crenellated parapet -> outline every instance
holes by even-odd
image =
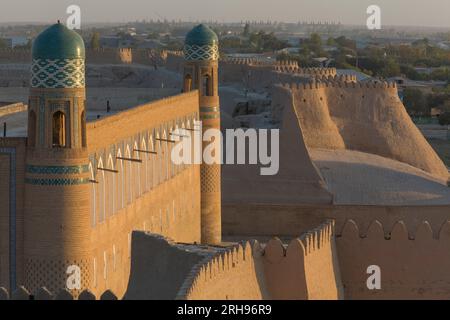
[[[347,82],[357,82],[357,78],[356,75],[345,74],[343,75],[325,75],[321,76],[321,75],[313,77],[315,78],[315,79],[323,81],[328,81]]]
[[[32,292],[31,292],[26,288],[21,286],[11,292],[4,288],[0,286],[0,301],[3,300],[118,300],[118,297],[111,290],[107,290],[97,297],[89,290],[84,290],[77,296],[74,295],[67,290],[63,289],[56,292],[51,292],[45,287],[41,287]]]
[[[341,299],[343,296],[343,290],[340,280],[340,273],[335,251],[334,236],[334,220],[328,220],[317,227],[303,234],[298,238],[292,240],[287,246],[277,238],[270,240],[265,247],[259,246],[254,247],[256,252],[261,252],[268,289],[273,299],[297,299],[301,300],[322,299]]]
[[[212,257],[207,257],[194,266],[185,281],[178,294],[178,299],[196,300],[201,299],[320,299],[338,299],[342,297],[342,290],[339,278],[339,270],[334,250],[334,222],[329,220],[292,241],[286,246],[279,238],[274,238],[264,245],[256,241],[244,243],[229,247]]]
[[[300,68],[298,71],[298,73],[305,74],[313,76],[336,76],[337,74],[337,72],[335,68],[325,68],[317,67],[314,67],[310,68]]]
[[[337,149],[348,149],[377,155],[412,165],[433,175],[437,178],[446,181],[448,177],[448,170],[442,161],[426,140],[412,121],[399,97],[396,83],[376,80],[364,82],[349,82],[338,79],[328,80],[321,80],[315,79],[307,82],[297,81],[289,81],[278,87],[287,92],[282,95],[274,96],[273,105],[279,109],[274,111],[275,115],[284,105],[291,103],[284,99],[282,103],[274,99],[279,96],[283,97],[291,95],[292,101],[298,113],[303,135],[308,148]],[[407,146],[403,143],[408,140]],[[358,131],[358,135],[353,134]]]
[[[3,48],[5,49],[0,49],[0,63],[29,63],[31,59],[31,50],[29,49],[23,49],[13,48],[15,49],[7,48]]]
[[[450,220],[444,222],[437,228],[433,228],[428,221],[423,221],[417,224],[416,228],[414,230],[410,230],[405,222],[402,220],[397,221],[391,225],[387,226],[382,224],[379,220],[374,220],[370,223],[368,228],[364,228],[351,219],[346,221],[338,238],[347,241],[355,241],[355,240],[368,243],[372,241],[374,245],[383,241],[393,241],[391,244],[395,246],[395,241],[416,241],[415,245],[422,245],[427,243],[432,240],[435,241],[440,242],[444,245],[450,247]]]
[[[211,258],[207,257],[192,268],[191,272],[186,278],[176,298],[182,300],[217,299],[261,299],[262,295],[258,283],[256,276],[251,244],[248,242],[225,248],[223,251]],[[246,284],[238,287],[232,287],[226,288],[226,282],[240,282]]]
[[[266,246],[262,246],[257,242],[254,247],[256,251],[261,253],[267,260],[274,263],[284,258],[288,258],[292,254],[298,254],[300,251],[302,255],[306,256],[320,250],[332,242],[334,235],[335,222],[333,220],[329,220],[318,226],[304,233],[296,239],[291,240],[287,246],[278,238],[274,238],[269,241]]]
[[[184,57],[184,52],[181,50],[162,50],[161,54],[164,58],[165,55],[166,57],[171,55],[174,56],[180,57]]]
[[[229,65],[248,65],[246,66],[255,65],[263,65],[263,63],[257,59],[255,58],[250,58],[244,57],[246,58],[232,57],[222,57],[220,61],[221,63]]]
[[[352,220],[348,220],[345,225],[340,236],[336,239],[342,273],[342,279],[346,289],[346,297],[350,299],[443,299],[448,298],[447,286],[450,281],[448,271],[450,267],[450,221],[446,221],[438,228],[434,230],[428,221],[423,221],[419,223],[416,229],[408,231],[406,224],[401,220],[388,227],[376,220],[372,221],[366,232],[360,230],[360,226]]]
[[[383,89],[397,89],[397,85],[395,82],[377,81],[361,82],[357,82],[352,80],[352,76],[338,76],[336,77],[327,78],[321,79],[314,79],[311,81],[305,82],[285,83],[281,84],[282,87],[294,91],[296,91],[332,88],[344,88],[362,90]]]

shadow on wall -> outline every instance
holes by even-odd
[[[22,286],[14,290],[11,294],[4,288],[0,288],[0,301],[5,300],[97,300],[97,298],[91,291],[87,290],[82,291],[79,296],[75,296],[67,290],[61,290],[58,292],[51,292],[45,287],[38,288],[35,292],[31,293],[24,287]],[[118,300],[117,296],[111,291],[107,289],[99,298],[99,300]]]
[[[193,267],[207,256],[209,255],[200,251],[196,253],[194,248],[187,250],[181,246],[176,245],[170,241],[163,237],[155,234],[134,231],[132,235],[132,253],[130,277],[128,288],[123,299],[134,300],[172,300],[176,298],[177,294],[185,279]]]
[[[302,300],[311,299],[343,299],[343,291],[334,243],[334,221],[328,221],[317,228],[292,241],[286,248],[279,239],[273,239],[264,247],[255,241],[226,247],[217,247],[181,244],[176,244],[160,236],[141,232],[133,232],[131,277],[125,299],[228,300],[246,299],[251,300],[278,299]]]

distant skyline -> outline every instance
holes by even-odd
[[[80,5],[82,12],[82,23],[92,23],[125,22],[139,20],[154,20],[161,19],[190,21],[199,20],[212,20],[222,22],[238,22],[242,20],[265,20],[291,22],[304,21],[321,21],[340,22],[344,24],[363,25],[367,20],[366,8],[372,4],[380,5],[382,12],[382,24],[392,26],[409,26],[450,27],[450,0],[295,0],[178,0],[128,0],[124,1],[104,0],[8,0],[0,12],[0,22],[52,22],[60,19],[64,22],[67,16],[65,12],[67,7],[72,4]]]

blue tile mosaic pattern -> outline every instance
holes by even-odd
[[[90,182],[90,179],[86,178],[80,178],[68,179],[62,178],[58,179],[30,178],[26,178],[25,181],[26,184],[28,184],[46,186],[60,186],[75,185],[86,184]]]
[[[31,74],[31,87],[36,88],[85,88],[85,64],[84,59],[57,59],[53,60],[49,59],[35,59],[32,61]]]
[[[71,166],[43,166],[27,165],[26,170],[27,173],[36,174],[76,174],[85,173],[89,171],[89,166],[87,165]]]
[[[219,58],[219,49],[217,45],[205,45],[201,46],[195,45],[185,45],[184,50],[185,59],[188,61],[203,61],[218,60]]]

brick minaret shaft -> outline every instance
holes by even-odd
[[[38,36],[33,45],[33,57],[29,99],[27,152],[25,181],[24,270],[25,285],[31,292],[45,285],[51,292],[67,288],[75,295],[80,291],[66,286],[68,277],[68,266],[76,266],[80,268],[81,289],[90,287],[93,270],[91,266],[90,233],[89,173],[86,136],[85,79],[85,57],[83,40],[79,35],[59,23],[50,27]]]
[[[210,29],[203,25],[198,25],[186,36],[185,50],[184,89],[185,92],[195,89],[199,90],[199,96],[200,118],[202,122],[202,136],[205,131],[211,128],[216,129],[220,131],[220,113],[218,87],[218,42],[217,35]],[[207,164],[203,161],[200,168],[201,174],[201,242],[207,244],[221,244],[221,164]],[[217,144],[215,150],[221,153],[220,144]],[[205,147],[212,142],[203,142],[203,151]],[[220,159],[220,155],[216,154],[216,158]]]

